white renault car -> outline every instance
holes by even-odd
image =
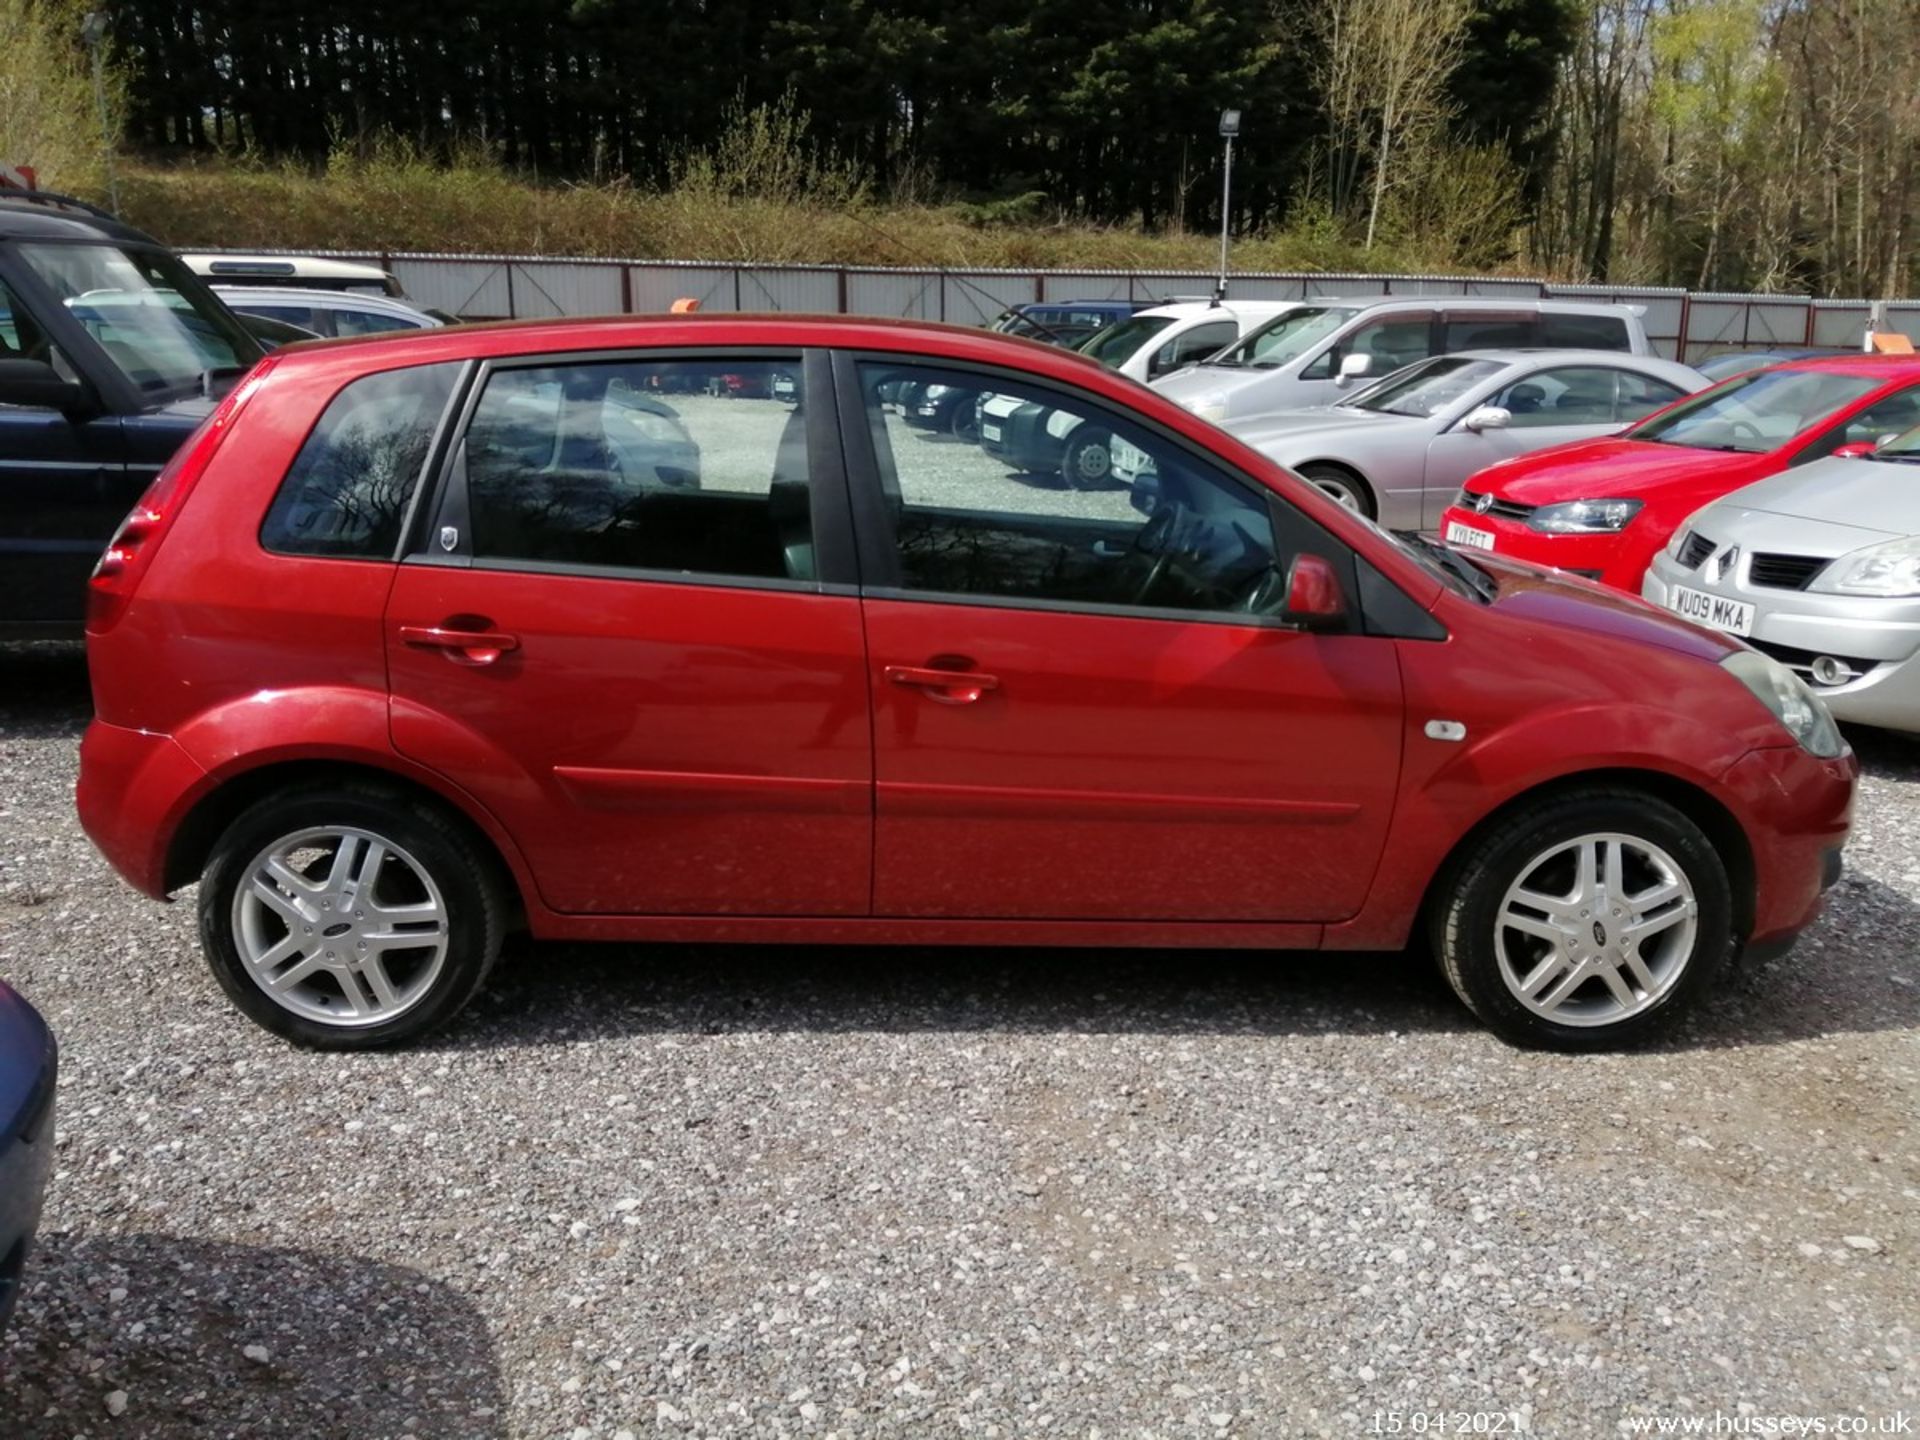
[[[1262,325],[1300,307],[1300,301],[1178,301],[1148,309],[1093,334],[1074,348],[1118,372],[1145,383],[1207,359]]]

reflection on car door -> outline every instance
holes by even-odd
[[[1311,635],[1234,608],[1287,555],[1310,549],[1351,566],[1343,547],[1261,489],[1087,401],[1006,376],[983,387],[1071,412],[1123,436],[1152,462],[1135,486],[1074,493],[1015,477],[977,451],[932,446],[883,410],[878,391],[911,367],[876,361],[843,370],[842,396],[859,395],[868,424],[850,428],[850,474],[870,503],[858,503],[876,750],[875,915],[1104,920],[1332,921],[1355,912],[1372,880],[1397,789],[1402,725],[1399,668],[1392,642],[1355,634]]]
[[[843,495],[837,471],[809,456],[833,427],[830,395],[817,408],[804,382],[792,402],[772,397],[775,373],[804,374],[799,359],[679,357],[497,367],[483,380],[428,547],[400,567],[386,615],[395,743],[472,793],[522,839],[541,897],[557,911],[673,914],[866,915],[871,899],[871,739],[858,597],[816,579],[816,537],[844,524],[844,503],[823,511],[818,492]]]

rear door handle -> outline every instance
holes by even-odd
[[[998,689],[1000,682],[996,676],[971,670],[961,671],[934,668],[891,665],[884,668],[885,678],[893,683],[922,689],[936,702],[952,705],[971,704],[982,698],[985,693]]]
[[[519,648],[519,638],[506,632],[419,626],[400,626],[399,633],[402,642],[410,647],[442,650],[448,659],[457,663],[473,665],[490,665],[499,659],[501,655]]]

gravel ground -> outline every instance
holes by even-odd
[[[0,970],[43,1009],[64,1043],[56,1173],[27,1295],[0,1352],[0,1435],[185,1437],[1054,1436],[1353,1436],[1371,1432],[1376,1412],[1501,1412],[1539,1436],[1609,1436],[1642,1414],[1887,1415],[1920,1409],[1920,963],[1920,744],[1860,733],[1869,772],[1848,877],[1820,928],[1788,959],[1748,970],[1686,1033],[1651,1054],[1576,1059],[1510,1051],[1472,1026],[1422,965],[1397,957],[541,947],[512,957],[485,999],[430,1047],[391,1056],[316,1056],[289,1050],[230,1011],[197,957],[189,908],[140,900],[110,875],[78,832],[69,807],[85,680],[72,656],[50,649],[0,657]]]

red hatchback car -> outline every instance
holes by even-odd
[[[1466,1004],[1512,1040],[1585,1049],[1635,1038],[1697,1001],[1740,947],[1781,948],[1811,921],[1838,870],[1857,767],[1819,702],[1789,671],[1741,646],[1591,586],[1387,536],[1188,412],[1078,355],[983,332],[879,321],[692,316],[463,328],[278,351],[241,382],[127,520],[92,580],[89,651],[97,714],[83,744],[78,803],[85,830],[133,885],[157,898],[196,881],[205,955],[235,1004],[264,1026],[304,1044],[354,1049],[404,1040],[448,1019],[475,995],[512,927],[559,939],[1384,948],[1424,927]],[[1009,472],[976,447],[914,430],[883,397],[935,382],[1033,401],[1122,437],[1150,459],[1131,486],[1084,492]],[[767,382],[707,394],[707,373]]]
[[[1920,425],[1920,358],[1858,355],[1806,359],[1745,374],[1668,407],[1618,435],[1560,446],[1490,466],[1471,478],[1441,520],[1441,534],[1454,545],[1496,552],[1586,576],[1637,595],[1648,564],[1690,515],[1707,504],[1764,477],[1844,451],[1861,454],[1882,439]]]

